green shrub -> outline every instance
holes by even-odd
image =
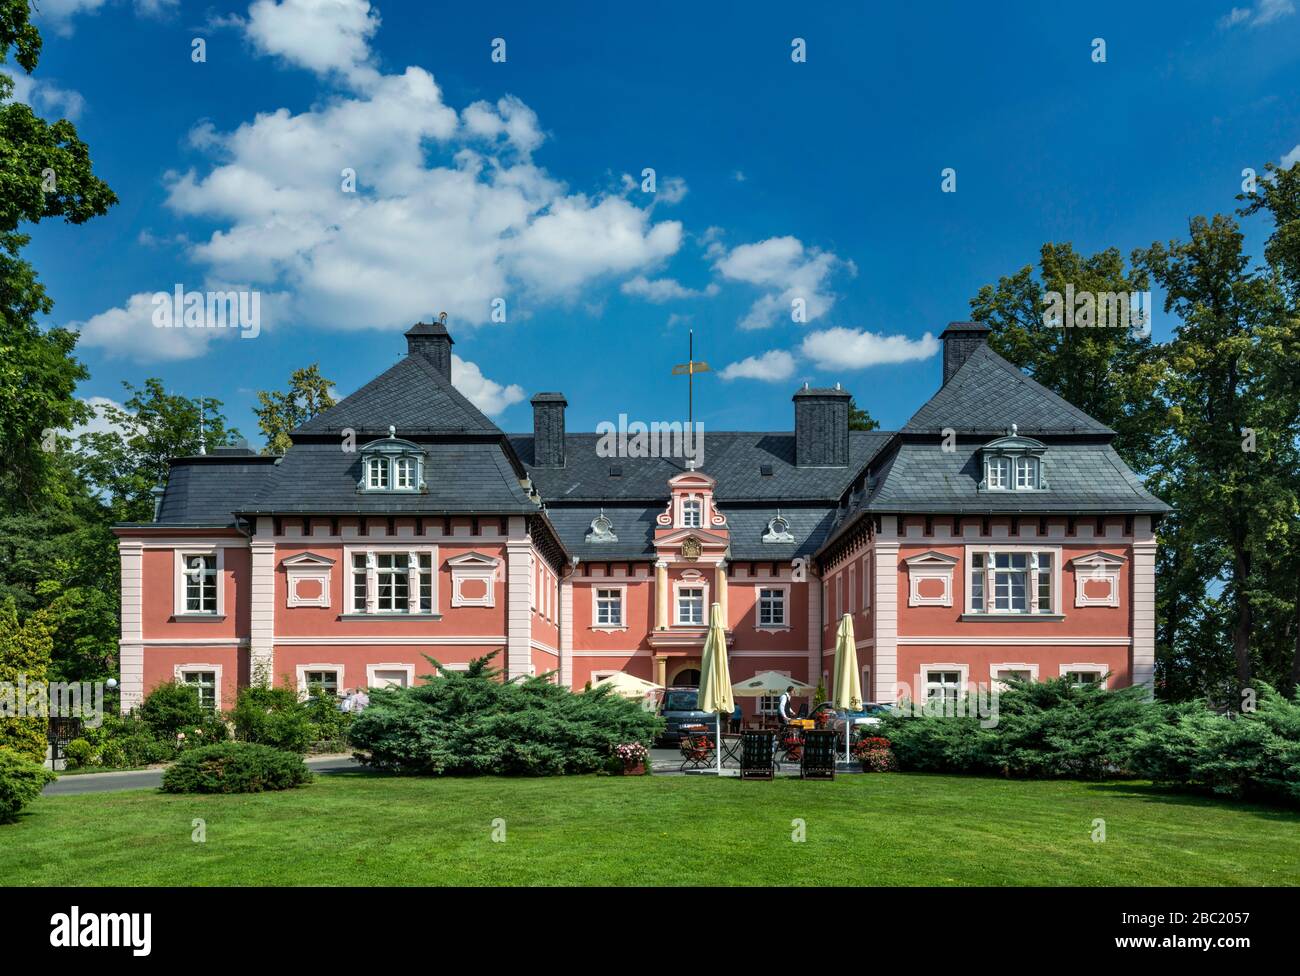
[[[169,793],[246,793],[289,789],[311,781],[311,775],[299,754],[258,744],[245,742],[226,742],[185,751],[163,774],[162,790]]]
[[[53,629],[42,614],[33,614],[20,624],[14,599],[9,596],[0,603],[0,681],[16,683],[23,679],[30,685],[47,680],[53,648]],[[0,747],[5,747],[40,764],[46,756],[48,723],[41,715],[10,715],[0,717]]]
[[[242,741],[260,744],[304,754],[316,737],[316,731],[307,706],[291,688],[255,686],[241,690],[232,714],[236,737]]]
[[[636,702],[613,696],[606,687],[576,694],[553,683],[546,675],[503,683],[499,672],[489,666],[491,656],[472,662],[467,672],[449,671],[430,658],[438,673],[416,687],[372,689],[370,705],[352,721],[352,744],[370,755],[360,757],[376,768],[409,773],[550,775],[597,772],[605,769],[615,746],[638,741],[649,748],[663,722]]]
[[[338,706],[338,699],[319,688],[312,688],[311,695],[305,703],[310,721],[314,727],[313,746],[318,748],[337,749],[346,749],[349,743],[349,734],[353,713],[341,711]]]
[[[0,822],[9,822],[15,819],[19,810],[38,796],[45,785],[55,779],[55,775],[39,763],[34,762],[11,748],[0,746]]]
[[[1129,761],[1134,771],[1157,782],[1239,798],[1262,799],[1300,805],[1300,705],[1286,699],[1261,681],[1254,711],[1223,715],[1212,713],[1201,701],[1164,708],[1161,722],[1143,730],[1136,738]]]
[[[84,738],[78,738],[70,741],[63,748],[62,752],[69,768],[82,768],[98,764],[97,748]]]
[[[139,707],[139,717],[155,736],[164,740],[174,740],[179,732],[188,727],[200,726],[211,713],[200,704],[198,688],[179,682],[166,682],[155,687]]]
[[[1110,691],[1095,685],[1075,686],[1066,678],[1038,682],[1012,681],[998,697],[996,723],[991,725],[974,714],[956,715],[892,713],[883,716],[877,733],[889,739],[901,770],[986,773],[1032,778],[1066,777],[1095,780],[1125,771],[1134,745],[1141,731],[1159,721],[1161,707],[1146,700],[1147,690],[1140,687]]]

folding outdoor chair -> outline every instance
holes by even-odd
[[[686,771],[690,769],[712,768],[714,764],[714,740],[707,732],[683,732],[679,746],[683,761],[680,767],[680,771]]]
[[[757,779],[772,780],[774,775],[774,765],[775,733],[771,730],[761,730],[751,729],[742,733],[742,745],[740,775],[741,779]]]
[[[805,730],[803,737],[803,747],[800,766],[801,778],[808,779],[834,779],[836,768],[838,733],[833,729]]]

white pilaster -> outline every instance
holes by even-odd
[[[565,577],[560,580],[560,619],[559,624],[560,684],[564,688],[572,691],[573,613],[573,583],[571,577]]]
[[[1132,570],[1132,680],[1134,685],[1142,685],[1153,691],[1155,666],[1155,563],[1157,546],[1149,516],[1137,516],[1134,521],[1134,536]]]
[[[508,585],[506,679],[513,680],[532,673],[531,646],[531,586],[533,571],[532,542],[526,532],[524,517],[510,516],[507,546],[507,581]]]
[[[655,562],[655,630],[666,630],[668,625],[669,603],[669,590],[667,572],[667,562],[660,560]]]
[[[121,574],[121,593],[119,657],[120,709],[124,715],[142,702],[144,693],[142,627],[143,605],[143,542],[139,540],[119,540]],[[170,591],[165,596],[170,599]]]
[[[273,520],[269,517],[259,517],[250,544],[251,560],[250,612],[250,682],[255,685],[273,685],[275,676],[274,672],[275,564],[276,548],[273,536]]]
[[[898,569],[899,547],[896,516],[881,516],[881,529],[875,540],[874,591],[874,611],[875,631],[874,636],[875,680],[877,700],[890,705],[898,700],[898,683],[897,639],[898,635]],[[915,698],[916,689],[910,691]]]

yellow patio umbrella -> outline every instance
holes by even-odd
[[[609,688],[613,694],[626,698],[640,701],[645,705],[656,690],[660,690],[661,686],[624,672],[617,672],[594,683],[593,688]]]
[[[710,622],[701,659],[698,708],[703,711],[716,713],[715,732],[716,741],[715,756],[717,766],[716,771],[721,776],[721,732],[722,716],[731,714],[735,707],[729,670],[724,622],[720,605],[716,602],[711,605]]]
[[[852,617],[846,613],[842,617],[837,633],[834,663],[834,691],[832,702],[836,709],[859,710],[862,704],[861,684]],[[849,761],[850,740],[853,724],[847,717],[845,722],[846,744],[845,762]]]

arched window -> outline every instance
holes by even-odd
[[[1004,490],[1010,488],[1011,459],[1003,456],[994,456],[987,459],[986,486],[992,490]]]
[[[1038,459],[1031,456],[1025,456],[1016,458],[1015,467],[1015,486],[1017,490],[1034,489],[1038,487]]]
[[[388,459],[383,457],[373,457],[368,460],[367,487],[372,490],[382,490],[388,488],[389,481]]]
[[[414,459],[406,457],[399,457],[394,462],[394,488],[401,490],[408,490],[416,487],[415,481],[416,475],[416,463]]]

